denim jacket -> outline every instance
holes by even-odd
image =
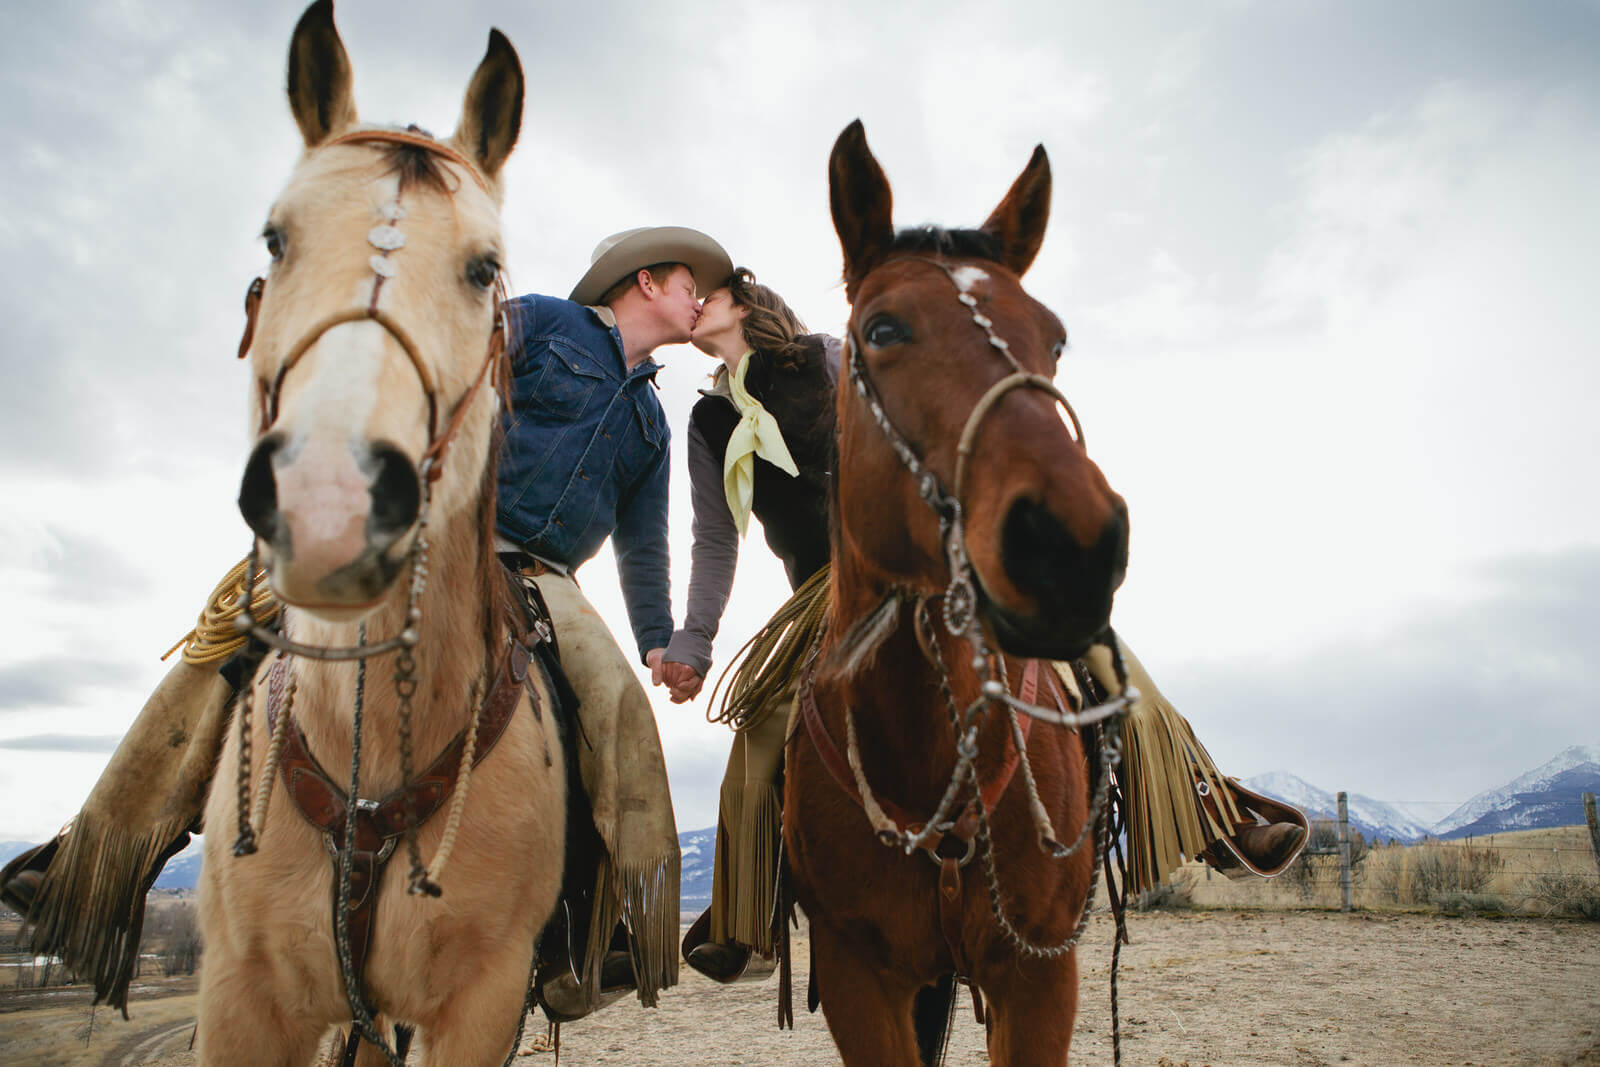
[[[628,371],[620,332],[595,310],[551,295],[527,295],[508,301],[512,381],[510,410],[505,413],[505,446],[498,467],[497,533],[530,553],[574,568],[593,557],[608,536],[612,537],[623,594],[640,655],[667,644],[673,631],[670,603],[668,544],[668,426],[653,384],[659,365],[649,360]]]

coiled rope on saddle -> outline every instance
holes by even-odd
[[[165,660],[182,647],[184,661],[199,666],[221,664],[245,647],[249,637],[236,629],[235,621],[243,612],[248,598],[248,614],[263,626],[272,626],[282,610],[265,579],[265,572],[259,569],[254,576],[249,575],[250,559],[246,557],[233,567],[214,588],[194,627],[161,657]]]
[[[738,731],[746,731],[764,722],[795,684],[807,655],[825,628],[831,604],[830,593],[831,564],[825,564],[801,585],[760,630],[733,656],[714,687],[707,711],[708,721],[728,724]]]

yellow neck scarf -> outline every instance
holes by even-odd
[[[724,464],[724,486],[729,508],[739,534],[743,536],[746,532],[753,499],[754,477],[754,460],[758,456],[792,476],[797,476],[798,471],[783,439],[776,419],[745,388],[744,381],[752,353],[747,351],[728,378],[731,399],[740,414],[740,420],[733,430],[727,446]]]

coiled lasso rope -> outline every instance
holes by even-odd
[[[708,704],[707,720],[730,724],[737,730],[746,731],[761,723],[791,687],[813,642],[824,628],[831,604],[829,590],[831,565],[824,565],[795,591],[793,595],[735,655],[720,676]],[[726,682],[727,686],[720,706],[716,697]]]
[[[241,612],[249,561],[247,557],[233,567],[214,589],[194,628],[161,657],[164,661],[181,647],[185,662],[203,666],[220,664],[243,648],[247,639],[234,628],[233,621]],[[255,575],[249,611],[259,624],[270,626],[281,612],[281,606],[272,595],[263,570]]]

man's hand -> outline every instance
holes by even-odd
[[[658,686],[663,685],[663,662],[664,648],[655,648],[646,653],[645,662],[650,667],[652,684]]]
[[[663,663],[662,674],[669,689],[671,700],[675,703],[684,703],[696,697],[702,689],[704,677],[690,665],[671,661]]]

